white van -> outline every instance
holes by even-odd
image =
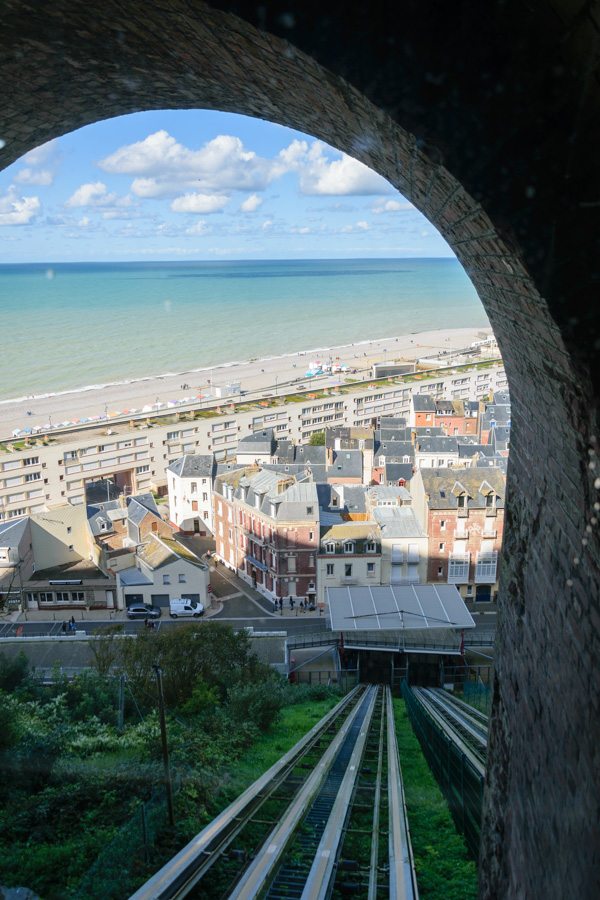
[[[204,607],[201,603],[183,598],[174,598],[170,600],[170,616],[173,618],[189,616],[199,617],[204,614]]]

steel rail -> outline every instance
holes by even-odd
[[[378,751],[378,761],[375,790],[375,794],[373,814],[373,834],[371,850],[369,880],[367,900],[376,900],[377,894],[377,879],[379,852],[380,813],[381,805],[381,792],[383,769],[383,761],[385,741],[385,716],[382,711],[380,722],[379,744]],[[387,715],[390,715],[386,708]]]
[[[462,700],[443,688],[432,688],[431,690],[436,696],[445,700],[472,719],[475,724],[483,730],[486,734],[489,729],[489,716]]]
[[[263,843],[262,847],[229,896],[229,900],[252,900],[257,897],[274,876],[275,870],[283,858],[302,820],[312,805],[326,778],[336,757],[364,703],[368,701],[370,707],[374,702],[374,696],[369,692],[354,708],[319,761],[303,787],[284,815],[279,825],[274,828]]]
[[[485,760],[482,755],[469,744],[460,733],[456,727],[448,719],[448,714],[443,715],[439,708],[434,705],[428,698],[420,693],[421,689],[413,687],[411,689],[415,697],[434,722],[456,746],[470,763],[478,774],[482,776],[485,774]]]
[[[194,886],[245,826],[250,816],[264,801],[263,791],[267,791],[267,797],[279,785],[296,763],[320,738],[330,726],[364,692],[364,686],[359,685],[345,697],[276,763],[249,787],[139,889],[131,896],[130,900],[177,900],[186,896]]]
[[[335,871],[345,823],[349,812],[356,782],[359,774],[379,690],[374,686],[371,690],[371,699],[357,739],[318,847],[302,893],[300,900],[325,900],[330,894],[330,887]]]
[[[389,900],[418,900],[418,889],[402,778],[391,692],[387,687],[387,738],[388,760],[388,822],[389,844]]]
[[[480,746],[485,751],[487,744],[487,732],[480,726],[478,722],[473,721],[473,717],[454,706],[452,702],[427,688],[422,688],[423,693],[436,705],[451,717],[458,726],[466,731],[468,735],[472,736],[474,743]]]

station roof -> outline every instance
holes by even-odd
[[[411,629],[428,630],[446,628],[473,628],[475,624],[456,586],[445,584],[395,585],[380,586],[332,587],[327,590],[332,629],[343,631],[406,631]]]

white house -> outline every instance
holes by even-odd
[[[136,550],[135,565],[117,573],[117,591],[119,608],[125,608],[134,603],[142,603],[168,610],[171,599],[182,598],[200,602],[207,610],[211,605],[211,596],[210,575],[208,566],[185,547],[173,539],[162,538],[152,535]]]
[[[171,526],[187,534],[212,535],[214,531],[213,514],[212,488],[215,466],[213,454],[201,455],[190,455],[182,457],[167,467],[167,477]]]

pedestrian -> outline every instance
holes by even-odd
[[[77,631],[75,623],[73,620],[72,627],[72,634],[75,635]]]
[[[76,626],[75,624],[75,620],[73,615],[71,618],[72,629],[73,628],[74,630]]]
[[[290,610],[293,610],[294,608],[294,602],[293,597],[290,597],[289,602]]]
[[[303,612],[305,611],[304,607],[304,603],[301,599],[299,605],[301,612]]]
[[[65,634],[66,634],[67,630],[67,626],[66,621],[63,621],[62,624],[62,633]]]
[[[68,624],[68,629],[69,633],[71,633],[73,628],[73,625],[71,621],[69,619]]]

